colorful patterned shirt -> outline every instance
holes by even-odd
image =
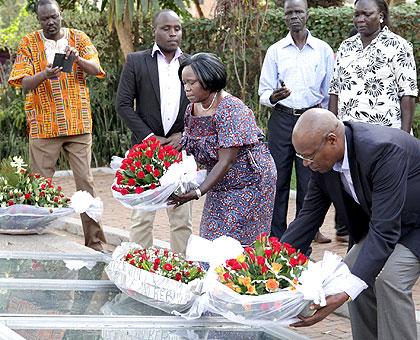
[[[416,67],[411,44],[401,37],[392,32],[385,26],[379,34],[369,45],[364,48],[359,34],[345,40],[339,48],[332,81],[329,92],[338,96],[338,117],[345,121],[358,121],[372,123],[401,129],[401,118],[400,99],[404,96],[417,96]]]
[[[26,94],[25,111],[31,138],[47,138],[92,133],[92,120],[89,93],[86,83],[85,72],[74,62],[72,73],[61,72],[59,77],[45,80]],[[20,43],[17,53],[16,59],[9,77],[9,84],[16,87],[21,87],[23,78],[31,76],[44,70],[48,64],[45,50],[44,39],[41,31],[35,31],[25,36]],[[81,31],[74,29],[65,29],[68,37],[69,45],[75,47],[79,52],[80,57],[89,60],[94,60],[100,65],[97,51],[87,35]],[[105,73],[100,66],[100,72],[96,75],[99,79],[105,77]]]

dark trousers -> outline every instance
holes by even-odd
[[[303,166],[303,162],[300,158],[296,157],[296,153],[292,143],[292,131],[299,116],[284,112],[280,109],[274,108],[268,123],[268,140],[269,148],[276,165],[277,173],[276,194],[272,221],[271,226],[271,235],[275,236],[280,238],[287,228],[287,215],[291,176],[293,167],[295,163],[297,187],[296,208],[296,216],[302,207],[308,184],[311,172],[310,169]]]
[[[345,224],[345,223],[337,213],[336,211],[335,216],[335,223],[336,235],[341,236],[349,235],[348,234],[348,230],[346,225]]]

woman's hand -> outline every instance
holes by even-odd
[[[176,208],[194,199],[198,199],[197,193],[193,190],[192,190],[188,192],[187,193],[179,195],[173,194],[169,197],[169,201],[168,201],[170,205],[174,205],[174,208]]]

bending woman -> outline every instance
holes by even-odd
[[[227,80],[225,67],[217,56],[207,53],[198,53],[180,63],[179,75],[184,85],[186,94],[191,103],[186,109],[184,135],[182,139],[183,148],[195,157],[196,161],[207,168],[208,176],[199,188],[179,196],[173,196],[172,203],[178,206],[190,200],[197,199],[202,195],[207,194],[200,227],[200,236],[210,240],[225,235],[235,238],[244,245],[252,243],[261,232],[269,233],[274,204],[276,177],[276,168],[267,146],[263,143],[264,135],[257,126],[253,112],[240,100],[224,90]]]

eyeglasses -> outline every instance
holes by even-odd
[[[322,142],[318,147],[314,153],[311,156],[307,157],[301,154],[297,153],[296,154],[297,157],[305,161],[310,163],[314,162],[314,160],[317,154],[321,149],[325,143],[326,142],[326,138],[324,138]]]

